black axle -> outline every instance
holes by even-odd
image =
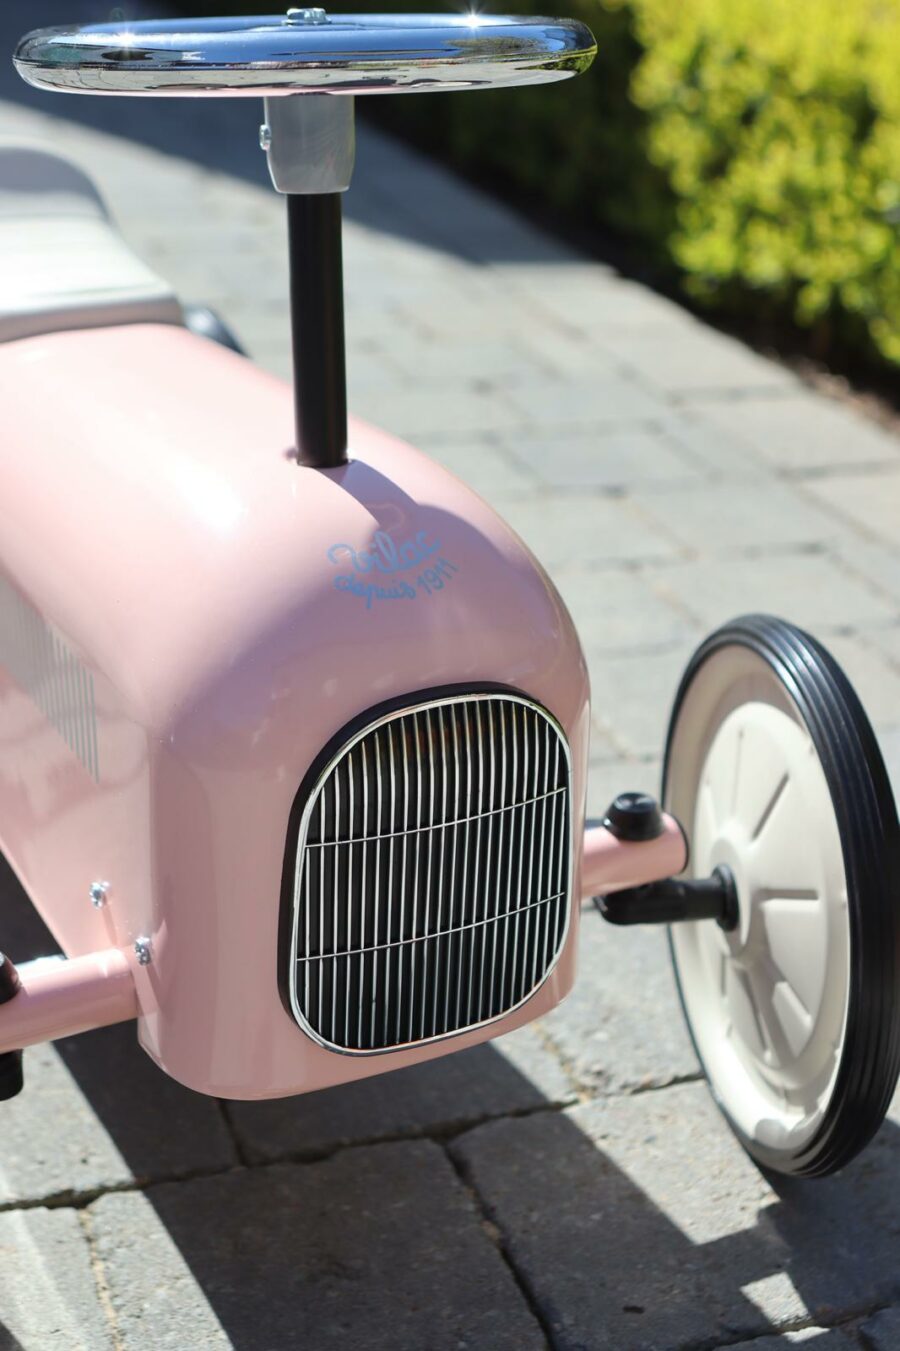
[[[593,898],[595,905],[605,919],[616,925],[664,924],[713,919],[725,930],[735,929],[739,917],[737,891],[732,873],[726,866],[719,866],[707,879],[689,879],[669,878]]]

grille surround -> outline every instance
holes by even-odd
[[[298,793],[287,844],[282,938],[279,975],[285,1006],[305,1034],[324,1049],[347,1055],[379,1055],[442,1041],[489,1025],[509,1016],[535,995],[555,970],[567,942],[571,918],[574,868],[571,752],[563,727],[535,700],[503,687],[468,688],[385,704],[358,719],[330,742]],[[393,758],[396,733],[408,738],[410,723],[415,730],[417,793],[409,795],[411,758],[390,760],[390,786],[372,776],[361,834],[356,832],[360,806],[340,788],[340,769],[346,762],[349,786],[354,749],[366,767],[366,748],[374,745],[385,780],[389,771],[377,737],[386,739]],[[388,978],[394,957],[402,986],[405,960],[411,963],[410,999],[416,990],[415,955],[422,954],[420,997],[438,1001],[438,988],[444,989],[445,1026],[438,1027],[436,1014],[426,1034],[424,1013],[415,1036],[413,1011],[405,1012],[397,989],[396,1008],[376,1004],[377,968],[382,956]],[[421,859],[427,844],[426,898],[435,880],[436,927],[430,929],[427,903],[420,931],[417,882],[411,914],[412,932],[403,936],[408,841],[418,841],[412,857]],[[514,941],[508,1003],[503,1001],[508,976],[503,968],[497,1008],[491,977],[489,1007],[484,1007],[487,935],[493,936],[492,962],[496,959],[499,931]],[[459,897],[453,879],[458,855],[467,861],[473,834],[478,840],[469,897],[472,907],[470,922],[441,927],[444,905],[449,917],[467,905],[465,861]],[[385,892],[380,850],[384,840],[392,871],[399,841],[403,858],[399,936],[390,939],[398,908],[390,870]],[[322,988],[329,975],[333,1016],[341,968],[345,971],[343,1038],[334,1019],[323,1026]],[[521,898],[523,860],[528,869],[526,903],[511,906],[513,861],[507,851],[500,874],[504,821],[509,852],[518,840],[517,903]],[[459,1013],[463,951],[468,942],[469,983],[465,1017],[446,1020],[449,991],[456,990],[455,1011]],[[494,821],[499,835],[491,878],[500,878],[499,886],[479,888],[478,861],[486,820],[488,844],[482,881],[488,879]],[[382,831],[383,796],[390,790],[389,824],[393,827],[400,770],[403,778],[403,829]],[[440,761],[433,754],[423,771],[421,721],[440,732]],[[372,1045],[348,1044],[350,1010],[359,1027],[371,1016]],[[373,938],[378,934],[379,912],[389,941],[351,943],[355,915],[360,936],[371,922]],[[475,1014],[471,1018],[476,936],[483,929]],[[548,792],[528,794],[528,774],[545,773],[544,790],[550,781],[552,760],[554,777]],[[477,723],[478,799],[473,799],[473,723]],[[540,845],[525,847],[528,810],[534,837],[541,817]],[[434,839],[452,839],[449,894],[444,849]],[[519,937],[524,926],[520,989],[515,999]],[[341,803],[352,815],[350,836],[341,834]],[[353,910],[353,853],[357,856],[359,905]],[[430,815],[423,818],[422,775],[428,779]],[[316,894],[312,894],[310,854],[318,850]],[[358,1000],[350,1000],[353,963],[358,961]],[[467,810],[454,814],[464,774]],[[366,851],[377,852],[374,880],[366,871]],[[484,723],[493,737],[496,714],[502,742],[484,741]],[[366,993],[365,958],[370,954],[372,988]],[[435,814],[437,781],[444,793],[441,814]],[[457,758],[450,766],[447,718]],[[433,962],[434,990],[426,984],[427,963]],[[441,857],[436,878],[432,877],[432,850]],[[311,972],[320,992],[310,1005]],[[384,1036],[375,1037],[375,1023],[383,1014]],[[376,831],[367,831],[377,797]],[[454,795],[448,817],[446,793],[452,780]],[[532,727],[532,767],[529,771],[528,726]],[[507,910],[500,909],[499,891],[505,885]],[[396,1037],[387,1038],[389,1019],[396,1021]],[[331,784],[334,797],[330,815],[325,796]],[[538,898],[530,894],[536,862]],[[531,953],[532,981],[526,981],[527,953]],[[462,771],[456,737],[467,753]],[[552,831],[550,850],[542,852],[548,828]],[[338,883],[350,873],[347,896]],[[537,960],[542,922],[544,953]],[[326,898],[324,880],[328,866],[330,895]],[[543,736],[544,760],[540,759],[538,736]],[[512,786],[511,800],[503,800],[508,783]]]

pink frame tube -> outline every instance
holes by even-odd
[[[676,819],[664,813],[664,831],[657,839],[641,842],[621,841],[602,826],[587,829],[584,834],[581,879],[581,891],[583,899],[656,881],[678,874],[687,866],[689,850],[684,832]]]
[[[14,998],[0,1007],[0,1053],[137,1018],[139,1012],[132,962],[121,949],[112,948],[69,959],[36,961],[18,967],[22,988]],[[622,842],[602,826],[585,830],[581,875],[582,898],[660,879],[680,872],[686,865],[688,849],[684,835],[675,819],[666,815],[664,833],[655,840],[641,843]]]
[[[131,962],[120,949],[109,949],[69,959],[36,961],[17,968],[22,987],[13,998],[0,1007],[0,1053],[133,1019],[139,1014]]]

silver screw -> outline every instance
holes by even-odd
[[[96,881],[90,886],[89,893],[91,901],[94,907],[98,909],[103,908],[106,904],[109,887],[109,882]]]
[[[288,8],[287,21],[291,23],[323,24],[327,22],[327,15],[325,10],[321,8]]]
[[[262,150],[268,152],[272,143],[272,131],[270,126],[266,122],[259,127],[259,143]]]
[[[151,941],[149,937],[143,936],[137,939],[134,944],[134,951],[140,966],[146,966],[150,964],[152,960]]]

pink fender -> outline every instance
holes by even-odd
[[[360,423],[351,424],[350,465],[327,473],[299,468],[291,457],[293,414],[290,388],[236,355],[174,326],[138,325],[37,337],[0,346],[0,606],[9,652],[0,652],[0,843],[43,917],[70,957],[149,939],[150,964],[133,966],[143,1047],[175,1078],[206,1093],[245,1098],[292,1094],[431,1057],[509,1030],[554,1006],[573,984],[577,925],[572,924],[561,958],[545,984],[519,1010],[486,1028],[416,1049],[370,1057],[337,1056],[306,1038],[280,1004],[276,969],[278,911],[289,814],[299,783],[324,744],[350,719],[393,696],[485,680],[514,687],[550,709],[565,730],[572,749],[574,820],[583,812],[589,720],[587,670],[569,617],[553,586],[519,540],[471,490],[411,447]],[[375,592],[364,555],[380,548],[396,569]],[[103,905],[95,908],[88,893],[95,882],[108,883]],[[434,579],[424,568],[439,557],[449,565]],[[574,897],[582,894],[576,843]]]

